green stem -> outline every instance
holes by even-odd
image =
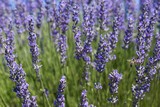
[[[47,101],[48,107],[52,107],[51,106],[49,102],[48,98],[44,92],[45,97]],[[44,90],[44,86],[42,80],[43,79],[40,79],[40,83],[43,90]]]
[[[38,80],[40,83],[41,87],[44,92],[45,97],[48,105],[48,107],[52,107],[51,106],[49,102],[48,98],[45,93],[45,90],[44,85],[40,76],[39,72],[39,68],[34,69],[36,70]]]

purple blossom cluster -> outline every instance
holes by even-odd
[[[85,7],[84,6],[85,12],[83,13],[85,13],[83,18],[84,20],[83,27],[84,33],[86,37],[86,39],[84,43],[83,52],[84,53],[82,53],[84,57],[82,58],[85,59],[87,58],[87,54],[91,53],[92,52],[92,48],[91,44],[94,38],[95,33],[94,30],[94,26],[95,22],[94,21],[94,17],[93,12],[94,14],[93,10],[94,8],[89,7],[91,8]]]
[[[111,49],[109,45],[105,39],[106,38],[101,35],[100,38],[99,44],[96,55],[95,56],[96,60],[95,58],[95,67],[98,72],[103,72],[105,70],[105,66],[108,61],[109,61],[110,53]]]
[[[143,63],[145,59],[148,55],[146,52],[145,47],[146,49],[146,44],[145,46],[146,41],[146,37],[147,33],[146,34],[147,27],[149,24],[149,18],[148,20],[149,16],[149,11],[150,13],[149,8],[149,4],[151,3],[147,0],[144,0],[142,7],[142,13],[139,17],[138,32],[138,34],[136,40],[137,45],[137,49],[136,53],[138,57],[137,60],[139,63]]]
[[[134,85],[132,85],[132,89],[133,99],[133,106],[135,107],[139,106],[138,105],[139,100],[142,100],[144,97],[146,92],[149,92],[150,88],[150,84],[149,79],[145,72],[145,67],[143,66],[141,66],[137,68],[137,73],[136,84]]]
[[[44,11],[43,0],[36,0],[37,4],[37,7],[39,11],[37,13],[37,17],[36,24],[37,28],[40,28],[42,24],[42,20],[44,16]]]
[[[16,56],[14,53],[14,27],[17,32],[18,40],[24,41],[21,43],[25,45],[25,38],[23,34],[25,34],[27,30],[29,34],[28,38],[28,42],[32,59],[32,64],[40,81],[41,89],[45,95],[49,107],[50,105],[48,99],[50,95],[49,91],[43,84],[39,74],[40,68],[39,61],[40,49],[46,46],[48,48],[44,41],[47,33],[51,36],[50,40],[54,42],[53,49],[55,48],[59,54],[61,63],[63,67],[59,69],[58,73],[62,74],[56,95],[56,98],[54,102],[54,107],[63,107],[68,106],[68,96],[66,98],[64,92],[67,85],[66,82],[66,76],[69,76],[68,68],[72,70],[72,66],[69,65],[68,61],[72,61],[72,59],[67,61],[67,54],[74,54],[75,59],[79,60],[78,64],[73,61],[74,65],[85,67],[81,69],[73,68],[79,71],[83,70],[82,74],[83,74],[83,78],[77,79],[80,83],[80,88],[87,89],[81,92],[80,107],[94,107],[94,105],[88,103],[87,91],[91,91],[94,87],[99,93],[106,89],[105,85],[101,80],[105,79],[105,73],[111,68],[120,67],[117,69],[123,69],[127,68],[126,70],[130,69],[130,67],[118,65],[118,64],[127,60],[123,57],[129,58],[130,54],[135,52],[136,56],[130,61],[135,65],[136,76],[131,88],[133,107],[139,106],[139,102],[145,97],[146,93],[150,91],[152,82],[154,78],[159,70],[160,54],[160,2],[155,0],[140,0],[140,14],[136,20],[136,8],[134,0],[113,0],[115,1],[107,0],[76,0],[78,1],[72,0],[29,0],[25,2],[22,0],[15,0],[15,7],[9,6],[8,0],[1,0],[0,3],[0,44],[0,53],[3,53],[3,47],[5,51],[4,56],[6,60],[6,64],[10,71],[10,75],[9,77],[16,85],[13,90],[22,102],[22,107],[38,107],[36,96],[31,96],[29,89],[29,85],[26,80],[26,74],[21,65],[16,62]],[[119,70],[113,70],[108,77],[109,82],[108,85],[110,96],[107,100],[114,104],[118,102],[118,91],[120,82],[122,79],[122,74],[117,72]],[[118,49],[117,43],[121,45],[121,41],[123,41],[123,48],[127,50]],[[38,36],[43,47],[38,48],[37,41]],[[130,44],[135,38],[135,49],[132,48]],[[74,45],[70,48],[72,41],[69,40],[74,40]],[[75,50],[67,53],[68,50],[73,48]],[[101,82],[92,83],[94,79]],[[99,98],[97,96],[97,105],[102,105],[98,102]],[[6,34],[6,40],[4,40],[3,34]],[[131,51],[127,48],[134,49],[129,53],[127,52]],[[123,50],[125,55],[120,55]],[[137,22],[138,21],[137,28],[134,28]],[[152,54],[152,46],[155,46]],[[154,32],[158,32],[156,37]],[[120,36],[124,33],[124,38]],[[87,83],[83,83],[84,79]],[[37,29],[40,34],[37,34]],[[121,62],[119,59],[124,59]],[[76,82],[79,86],[79,82],[75,81]],[[99,72],[94,73],[95,70]],[[19,38],[20,35],[23,38]],[[104,87],[101,87],[103,83]]]
[[[31,17],[29,17],[28,20],[28,25],[29,25],[28,29],[29,33],[28,42],[29,42],[30,50],[32,56],[32,60],[33,66],[36,72],[37,77],[39,78],[40,74],[39,76],[39,70],[40,66],[38,65],[39,59],[38,60],[39,53],[39,49],[37,43],[36,44],[37,35],[34,31],[35,27],[34,29],[34,19]]]
[[[112,73],[109,74],[108,79],[110,80],[109,83],[109,88],[110,92],[112,95],[112,97],[107,100],[112,103],[116,103],[118,101],[118,97],[114,95],[118,93],[118,87],[119,83],[122,79],[122,74],[118,73],[118,71],[117,70],[113,70]]]
[[[134,1],[132,0],[127,0],[126,3],[127,1],[127,6],[128,10],[127,11],[127,18],[128,22],[127,29],[125,32],[125,35],[123,40],[124,42],[124,46],[123,46],[126,50],[129,46],[129,45],[133,38],[133,34],[135,19],[134,21],[135,15],[134,13],[135,11]]]
[[[26,74],[22,67],[22,65],[17,64],[17,62],[15,60],[14,49],[15,48],[14,45],[14,33],[11,26],[11,22],[9,26],[9,27],[6,33],[6,38],[5,43],[6,41],[5,52],[5,58],[7,62],[7,65],[10,71],[10,79],[17,84],[16,85],[16,86],[13,91],[17,93],[15,94],[21,99],[22,99],[23,103],[22,101],[22,107],[36,107],[38,106],[36,101],[36,97],[35,96],[31,96],[29,90],[28,91],[29,84],[27,83],[25,78]]]
[[[83,90],[81,94],[81,100],[80,107],[96,107],[94,105],[90,104],[89,103],[87,97],[87,90]]]
[[[110,17],[109,17],[111,14],[111,12],[110,12],[112,8],[111,5],[112,7],[112,2],[108,0],[103,0],[101,1],[100,2],[98,6],[97,5],[97,10],[98,18],[100,25],[100,29],[105,31],[109,30],[108,29],[106,25],[109,25]]]
[[[62,76],[60,82],[58,89],[56,101],[55,99],[54,104],[56,107],[65,107],[65,98],[63,93],[66,86],[66,77],[64,76]]]
[[[94,87],[95,89],[100,90],[103,88],[100,82],[96,83],[95,82]]]
[[[58,50],[60,53],[61,57],[61,61],[62,65],[65,65],[67,56],[66,57],[67,46],[67,42],[66,44],[67,40],[67,37],[66,36],[61,34],[58,39],[58,46],[59,50]]]

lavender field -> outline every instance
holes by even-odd
[[[136,0],[11,0],[0,0],[0,107],[83,107],[160,107],[160,20],[160,0],[140,0],[138,4]]]

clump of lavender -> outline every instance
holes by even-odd
[[[123,40],[124,42],[124,46],[123,46],[126,50],[128,48],[131,41],[133,37],[134,23],[135,22],[134,19],[135,14],[134,16],[135,9],[134,2],[133,0],[127,0],[126,3],[127,1],[127,5],[128,9],[127,12],[128,12],[127,16],[128,22],[127,30],[125,31],[125,35]]]
[[[143,63],[145,59],[148,55],[146,52],[145,47],[146,32],[145,32],[147,28],[147,27],[149,24],[149,18],[148,20],[149,16],[149,1],[145,0],[144,1],[142,11],[143,12],[139,17],[138,32],[138,34],[136,40],[137,45],[137,49],[136,53],[138,57],[137,57],[136,61],[137,60],[141,63]]]
[[[37,4],[38,12],[37,13],[37,17],[36,24],[37,28],[40,28],[42,24],[42,20],[44,16],[44,9],[43,4],[43,0],[36,0]]]
[[[35,32],[34,31],[34,19],[31,17],[29,17],[28,20],[28,25],[29,25],[28,29],[29,33],[28,42],[29,42],[30,50],[32,56],[32,60],[33,66],[36,72],[37,77],[40,78],[39,75],[40,77],[39,73],[39,71],[40,65],[39,67],[38,63],[40,60],[38,58],[39,54],[39,50],[38,46],[36,42],[37,36]]]
[[[16,24],[17,32],[18,34],[22,34],[25,30],[26,24],[25,26],[26,22],[25,24],[26,15],[25,17],[26,13],[26,11],[25,7],[26,7],[24,3],[23,2],[19,0],[18,2],[17,0],[15,7],[16,5],[16,8],[13,12],[15,20],[14,18],[14,20],[15,26]]]
[[[111,52],[109,53],[112,53],[116,47],[116,45],[118,41],[118,36],[120,32],[122,22],[121,19],[122,21],[122,16],[119,14],[121,14],[120,9],[121,11],[120,7],[121,9],[121,4],[118,4],[120,3],[116,1],[115,4],[116,8],[115,6],[113,10],[114,10],[114,15],[113,24],[112,31],[109,37],[107,38],[108,40],[109,45],[111,49]],[[111,60],[117,59],[116,58],[115,54],[113,57],[110,57],[110,61]]]
[[[66,54],[67,52],[66,53],[67,49],[67,37],[65,36],[66,34],[67,29],[68,31],[69,17],[69,5],[67,1],[62,0],[60,1],[59,10],[59,24],[62,35],[61,33],[58,40],[58,49],[61,55],[61,62],[63,66],[65,65],[67,56]]]
[[[60,49],[56,51],[60,52],[61,58],[61,62],[63,66],[65,65],[67,56],[66,57],[67,47],[67,42],[66,44],[67,40],[67,37],[66,36],[61,34],[58,39],[58,49]]]
[[[24,30],[23,27],[22,21],[20,17],[17,9],[15,11],[14,9],[14,13],[13,11],[15,19],[14,23],[15,23],[17,30],[18,35],[19,34],[23,33]]]
[[[28,0],[27,3],[28,1],[27,5],[28,3],[27,10],[29,13],[29,15],[31,15],[35,16],[35,11],[34,10],[36,9],[36,5],[37,5],[35,1],[33,0]]]
[[[110,3],[106,0],[101,0],[98,6],[97,5],[98,11],[97,9],[98,16],[98,20],[100,24],[100,29],[103,30],[107,31],[108,30],[106,26],[108,24],[107,20],[108,22],[109,8],[107,6],[109,5],[106,5]]]
[[[83,90],[81,94],[81,102],[80,106],[83,107],[88,107],[89,103],[88,102],[87,95],[87,91],[85,90]]]
[[[136,81],[135,85],[132,85],[133,101],[133,106],[136,107],[138,106],[139,101],[143,99],[145,95],[146,92],[149,92],[150,88],[151,81],[156,73],[156,66],[155,68],[156,63],[157,63],[153,57],[149,58],[149,61],[146,67],[142,66],[142,64],[148,55],[147,51],[148,52],[150,48],[153,34],[153,30],[156,19],[157,14],[157,10],[155,9],[153,14],[150,19],[151,20],[148,20],[149,14],[149,1],[146,0],[143,5],[143,12],[141,16],[140,17],[138,29],[138,34],[136,42],[137,42],[137,53],[136,51],[138,58],[137,57],[136,62],[140,63],[140,65],[136,66],[137,73],[137,77],[135,81]]]
[[[109,83],[109,88],[110,92],[112,95],[112,97],[107,100],[112,103],[116,103],[118,100],[118,99],[117,95],[114,95],[118,93],[118,86],[121,79],[122,81],[122,74],[118,73],[118,71],[117,70],[113,70],[112,73],[109,74],[108,79],[110,80]]]
[[[72,28],[74,33],[76,33],[76,31],[75,31],[77,27],[77,23],[78,25],[80,18],[79,20],[79,15],[78,11],[79,13],[79,8],[77,4],[75,3],[74,2],[72,9],[72,18],[73,24]]]
[[[136,84],[134,85],[132,85],[132,89],[133,99],[133,106],[135,107],[139,106],[138,105],[139,100],[142,100],[144,97],[146,92],[149,92],[150,88],[150,82],[148,82],[148,78],[146,74],[145,73],[145,67],[144,66],[140,66],[138,67],[137,68],[137,73]]]
[[[157,34],[156,38],[156,42],[153,53],[153,56],[148,59],[148,64],[147,62],[146,70],[149,70],[153,68],[156,68],[157,65],[160,60],[160,44],[159,46],[160,42],[160,34]]]
[[[57,30],[61,28],[59,28],[60,26],[59,27],[60,23],[60,21],[59,23],[60,19],[59,12],[55,3],[53,3],[53,4],[52,8],[53,6],[52,13],[53,11],[52,15],[53,14],[52,18],[54,18],[54,20],[52,20],[50,29],[51,31],[50,30],[50,34],[52,37],[53,43],[55,44],[57,51],[59,50],[58,41],[58,40],[60,36],[60,32]]]
[[[95,64],[95,67],[97,71],[101,73],[102,72],[105,70],[106,63],[109,61],[109,57],[110,55],[109,54],[111,50],[110,45],[109,47],[109,43],[108,45],[104,37],[101,35],[100,38],[99,45],[97,51],[97,53],[95,55],[95,62],[94,60]]]
[[[80,29],[77,29],[74,36],[76,48],[75,53],[75,58],[79,60],[80,59],[82,58],[82,54],[83,48],[81,38],[81,34],[82,36]]]
[[[73,2],[72,15],[72,19],[73,23],[72,30],[74,34],[74,38],[76,47],[75,52],[75,58],[79,60],[80,59],[82,58],[82,54],[83,48],[81,38],[82,34],[79,27],[76,25],[78,24],[80,19],[79,20],[79,15],[78,11],[79,13],[79,8],[77,4]]]
[[[83,90],[81,94],[81,100],[80,107],[94,107],[94,105],[88,103],[87,95],[87,91],[85,90]]]
[[[88,7],[85,5],[83,5],[83,20],[82,25],[83,31],[82,31],[85,36],[86,39],[84,43],[84,46],[80,45],[82,44],[81,41],[81,34],[82,34],[80,30],[78,29],[77,28],[78,32],[76,32],[77,34],[75,35],[76,45],[77,51],[76,49],[76,54],[75,54],[77,59],[79,59],[83,58],[83,59],[85,63],[83,76],[86,81],[88,82],[89,80],[89,73],[90,75],[89,71],[91,62],[91,59],[89,55],[92,51],[92,47],[91,44],[95,36],[94,37],[95,33],[94,29],[95,21],[94,23],[95,18],[93,14],[94,12],[93,8],[89,7]]]
[[[54,19],[53,13],[53,9],[51,0],[45,0],[46,5],[45,6],[46,12],[47,22],[49,23],[53,21],[54,20],[53,17]]]
[[[146,34],[145,41],[146,39],[145,49],[147,55],[149,51],[151,46],[153,36],[154,30],[154,25],[156,24],[158,17],[158,11],[160,10],[158,5],[155,5],[155,8],[153,8],[153,13],[149,21],[149,23],[145,32]]]
[[[63,93],[66,86],[66,77],[64,76],[62,76],[60,82],[58,89],[56,101],[55,99],[54,104],[56,107],[65,107],[65,98]]]
[[[69,12],[69,5],[67,1],[63,0],[61,0],[60,3],[59,7],[59,11],[60,17],[59,15],[60,20],[59,18],[60,22],[60,27],[63,35],[64,34],[65,34],[68,29],[69,19],[69,15],[70,17]]]
[[[36,107],[38,106],[36,101],[36,97],[34,96],[31,97],[30,93],[28,89],[29,85],[26,81],[25,78],[26,74],[22,67],[22,65],[18,65],[16,61],[15,62],[14,47],[14,34],[12,30],[11,24],[10,22],[8,30],[6,32],[6,39],[5,43],[6,41],[5,52],[5,58],[7,62],[7,66],[9,67],[10,71],[10,79],[14,82],[16,83],[16,87],[14,88],[14,92],[16,92],[16,95],[23,101],[22,104],[23,107]]]
[[[133,98],[133,106],[135,107],[139,106],[138,105],[139,100],[142,100],[144,97],[146,92],[149,92],[150,88],[151,80],[152,82],[153,78],[157,71],[156,68],[156,66],[159,60],[160,60],[159,56],[160,54],[159,49],[160,45],[159,47],[160,36],[156,36],[156,43],[155,48],[153,53],[153,57],[150,57],[149,59],[146,67],[142,66],[138,66],[136,67],[137,69],[137,73],[136,84],[132,86]]]
[[[25,3],[20,2],[17,7],[19,14],[19,15],[21,19],[21,23],[23,26],[22,32],[23,30],[23,33],[26,29],[27,31],[27,24],[26,17],[27,15]]]
[[[138,66],[136,67],[137,71],[137,73],[136,84],[134,85],[132,85],[133,101],[133,106],[136,107],[138,106],[139,100],[142,100],[144,98],[145,94],[145,93],[150,91],[150,86],[151,82],[153,79],[157,71],[156,68],[157,70],[156,64],[157,66],[158,61],[160,61],[160,50],[159,52],[160,48],[159,44],[160,38],[160,36],[156,36],[156,43],[155,48],[153,53],[153,57],[150,57],[149,59],[146,67],[142,66]]]
[[[92,48],[91,44],[94,38],[95,32],[95,27],[94,29],[95,21],[94,22],[95,18],[93,12],[94,14],[94,8],[89,7],[91,8],[84,7],[86,8],[86,10],[84,15],[83,30],[85,31],[83,31],[86,37],[86,39],[84,43],[83,51],[84,57],[87,57],[87,53],[88,54],[92,52]]]

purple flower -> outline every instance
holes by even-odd
[[[81,94],[81,100],[80,107],[89,107],[89,105],[87,97],[87,91],[85,90],[83,90]]]
[[[122,28],[122,22],[123,24],[122,20],[121,11],[121,3],[120,3],[116,1],[115,4],[115,6],[113,10],[114,12],[114,16],[113,23],[112,32],[109,37],[108,39],[110,46],[112,48],[112,52],[116,47],[116,43],[118,42],[118,36],[120,32],[121,26]]]
[[[134,17],[135,19],[134,15],[135,17],[134,11],[135,13],[135,8],[133,0],[128,0],[127,3],[128,11],[127,9],[128,13],[127,15],[129,16],[127,17],[128,23],[127,30],[125,31],[125,35],[123,40],[124,42],[124,46],[123,47],[127,49],[128,48],[133,36],[134,26],[134,21],[135,23]]]
[[[75,53],[75,58],[79,60],[80,59],[82,58],[83,46],[82,47],[81,34],[82,36],[80,29],[78,29],[75,31],[75,35],[74,36],[76,48]]]
[[[57,97],[55,101],[54,100],[54,105],[57,107],[65,107],[65,98],[63,94],[64,90],[66,86],[66,77],[64,76],[62,76],[60,82],[58,89]]]
[[[158,9],[157,8],[159,7],[156,6],[153,11],[153,13],[149,21],[149,23],[145,32],[146,34],[145,40],[146,42],[145,48],[146,52],[147,55],[150,50],[151,45],[154,31],[154,25],[156,24],[158,17],[157,19],[158,13]],[[159,10],[160,10],[160,9],[159,8]]]
[[[142,100],[144,97],[146,92],[149,92],[150,88],[150,84],[151,78],[149,77],[153,77],[153,76],[155,73],[155,71],[149,71],[149,73],[145,72],[145,67],[143,66],[139,66],[135,69],[137,69],[136,71],[137,73],[137,77],[135,81],[137,82],[134,84],[132,84],[132,88],[133,100],[133,106],[135,107],[139,106],[138,105],[139,100]]]
[[[78,11],[79,13],[79,8],[77,4],[75,3],[74,2],[72,9],[72,20],[74,24],[73,24],[72,28],[74,33],[76,33],[76,31],[75,31],[77,27],[77,25],[80,19],[79,20],[79,15]]]
[[[46,5],[45,6],[46,11],[47,21],[48,23],[53,21],[53,14],[51,13],[53,13],[52,9],[51,0],[45,0]]]
[[[61,61],[62,65],[65,65],[67,56],[66,54],[68,53],[66,53],[67,49],[67,40],[66,36],[61,34],[58,39],[58,50],[56,51],[60,52],[61,57]]]
[[[122,78],[122,74],[119,74],[117,70],[113,70],[111,74],[110,72],[108,79],[110,80],[109,84],[110,88],[110,92],[111,94],[118,93],[118,87],[119,83]]]
[[[27,2],[28,4],[27,9],[30,15],[34,15],[35,12],[33,11],[36,9],[36,5],[37,5],[35,1],[33,0],[28,0]]]
[[[95,33],[94,29],[95,21],[94,22],[95,18],[93,12],[94,14],[94,10],[92,9],[95,9],[90,7],[84,6],[83,15],[84,13],[83,17],[83,21],[82,24],[83,32],[86,37],[86,39],[84,43],[84,45],[83,52],[87,54],[92,52],[92,48],[91,44],[94,38]]]
[[[38,60],[39,53],[39,49],[37,43],[36,44],[37,35],[34,31],[34,20],[31,15],[28,19],[28,25],[29,25],[28,29],[29,33],[28,42],[29,42],[30,50],[32,56],[32,60],[33,66],[36,71],[36,74],[39,79],[40,74],[39,76],[39,70],[40,66],[38,65],[39,59]]]
[[[118,101],[118,97],[113,95],[118,93],[118,87],[119,83],[122,79],[122,74],[118,73],[118,71],[117,70],[113,70],[112,73],[109,74],[108,79],[110,80],[109,83],[109,88],[110,92],[112,95],[112,97],[107,100],[112,103],[116,103]]]
[[[111,12],[112,7],[111,6],[112,4],[113,3],[107,0],[101,0],[98,6],[97,5],[97,10],[98,18],[100,25],[100,29],[103,30],[107,31],[109,29],[106,27],[109,23],[110,18],[109,20],[110,17],[109,17],[111,13],[110,10]]]
[[[95,67],[98,72],[103,72],[105,69],[106,64],[109,60],[111,48],[110,48],[109,44],[106,43],[108,42],[106,42],[104,37],[101,35],[100,38],[99,44],[96,55],[95,56],[95,62],[94,60],[95,64]]]
[[[144,0],[142,7],[142,13],[139,17],[138,32],[138,34],[136,40],[137,45],[137,49],[136,53],[138,57],[137,60],[141,60],[141,63],[143,63],[145,59],[148,55],[146,52],[146,40],[147,36],[149,37],[148,33],[146,32],[149,25],[149,13],[150,11],[149,6],[150,2],[148,0]]]
[[[38,11],[37,16],[36,24],[37,28],[40,28],[42,23],[42,20],[44,16],[44,11],[43,0],[36,0],[37,4]]]
[[[13,11],[15,19],[14,18],[17,30],[17,33],[20,34],[24,32],[26,29],[27,31],[26,26],[26,20],[25,22],[26,18],[26,6],[24,2],[22,1],[16,1],[16,9]]]
[[[21,98],[23,102],[22,103],[22,107],[36,107],[38,106],[36,101],[36,97],[31,97],[30,93],[28,89],[29,84],[26,82],[25,78],[26,74],[22,67],[22,65],[18,65],[15,60],[14,49],[14,34],[11,27],[6,31],[6,41],[5,54],[5,58],[7,62],[7,66],[9,67],[10,71],[10,79],[14,82],[16,83],[16,87],[14,88],[14,92],[16,92],[16,95],[20,98]],[[11,26],[11,22],[10,25],[8,26]]]
[[[95,82],[94,87],[95,89],[100,90],[103,88],[100,82],[96,83]]]
[[[69,20],[69,15],[70,17],[69,12],[69,3],[67,1],[63,0],[61,0],[59,6],[59,11],[60,17],[59,15],[60,27],[63,35],[64,34],[65,34],[68,28]]]

